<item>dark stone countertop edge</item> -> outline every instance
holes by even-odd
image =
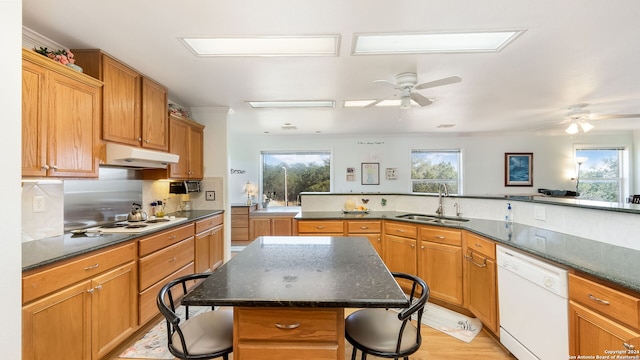
[[[62,235],[54,237],[24,242],[22,244],[23,272],[71,258],[109,247],[115,245],[120,244],[134,240],[138,238],[145,237],[160,231],[165,231],[175,227],[183,225],[187,223],[197,221],[212,216],[223,213],[225,210],[193,210],[191,211],[178,212],[167,214],[168,216],[185,217],[188,219],[176,223],[169,227],[161,228],[143,233],[131,234],[111,234],[110,241],[98,244],[89,245],[85,247],[79,247],[74,251],[34,261],[24,266],[25,259],[28,255],[29,248],[35,244],[42,244],[46,246],[46,242],[63,241],[72,236],[69,232]]]
[[[312,300],[285,300],[287,301],[271,300],[239,299],[228,299],[214,302],[216,306],[275,307],[293,308],[291,307],[310,308],[359,308],[363,307],[372,308],[405,308],[409,306],[409,302],[385,301],[373,301],[369,300],[365,301],[353,300],[324,300],[320,302]],[[193,299],[183,301],[183,305],[196,306],[211,306],[211,301]]]
[[[471,219],[467,222],[456,224],[445,224],[431,223],[401,218],[397,216],[411,213],[395,211],[374,211],[360,215],[345,214],[340,211],[317,211],[303,212],[296,215],[295,220],[390,220],[422,225],[435,226],[465,230],[495,241],[499,244],[508,246],[564,267],[590,275],[640,293],[640,265],[631,273],[628,269],[617,271],[617,275],[612,269],[593,270],[597,267],[604,268],[617,264],[608,261],[606,265],[604,259],[598,263],[590,262],[588,258],[580,259],[551,252],[544,252],[506,238],[506,232],[494,230],[504,228],[504,221],[477,219]],[[640,251],[561,233],[520,224],[514,224],[520,233],[525,235],[539,231],[550,237],[559,241],[577,241],[592,242],[597,245],[605,248],[602,253],[607,254],[614,250],[631,254],[629,257],[640,259]],[[625,264],[619,264],[620,270]]]

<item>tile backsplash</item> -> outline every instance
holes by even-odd
[[[29,241],[59,235],[63,233],[64,193],[62,181],[44,181],[42,182],[26,182],[22,183],[22,241]],[[36,201],[43,201],[44,212],[34,212],[34,197],[42,196]]]

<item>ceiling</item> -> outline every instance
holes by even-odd
[[[567,124],[561,124],[573,103],[589,103],[589,110],[596,114],[640,114],[640,0],[547,0],[525,1],[501,0],[333,0],[313,1],[287,0],[92,1],[80,0],[23,0],[23,25],[69,48],[99,48],[168,87],[172,101],[184,107],[227,107],[231,109],[230,134],[404,134],[413,133],[459,135],[530,133],[568,136],[563,131]],[[500,52],[403,55],[351,55],[353,33],[452,32],[504,29],[527,31]],[[178,38],[188,36],[221,36],[310,35],[340,34],[340,44],[338,57],[255,57],[197,58]],[[422,90],[420,94],[435,99],[432,105],[400,112],[399,108],[342,108],[343,100],[376,99],[392,95],[395,90],[372,81],[381,79],[393,81],[395,74],[416,71],[419,83],[456,75],[463,79],[460,83]],[[334,99],[337,106],[329,109],[252,109],[245,101]],[[640,129],[640,118],[594,120],[594,133]],[[285,124],[294,125],[297,130],[282,130]],[[453,124],[448,128],[437,128],[442,124]]]

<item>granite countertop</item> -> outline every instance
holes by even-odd
[[[388,211],[375,211],[364,214],[344,214],[340,211],[312,212],[304,211],[295,216],[296,220],[327,220],[336,219],[343,220],[354,219],[361,220],[372,219],[400,221],[424,225],[441,226],[466,230],[491,239],[497,242],[560,265],[569,268],[603,279],[615,284],[640,292],[640,251],[588,239],[516,223],[508,225],[503,221],[499,221],[469,218],[468,222],[444,225],[399,218],[397,216],[408,214],[404,212]]]
[[[292,237],[266,236],[257,238],[241,252],[214,272],[183,299],[182,303],[186,305],[206,305],[268,307],[358,307],[401,308],[409,306],[408,300],[367,239],[363,237]]]
[[[269,206],[266,208],[262,208],[255,210],[251,211],[250,215],[251,217],[266,216],[294,216],[301,211],[301,207],[297,206],[275,206],[271,207]]]
[[[187,219],[176,223],[172,226],[135,234],[104,234],[97,236],[76,235],[69,233],[65,233],[59,236],[25,242],[22,243],[22,270],[25,271],[66,259],[116,244],[125,242],[157,232],[166,230],[190,222],[224,212],[221,210],[193,210],[167,214],[168,216],[185,217]]]

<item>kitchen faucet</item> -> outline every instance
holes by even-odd
[[[438,198],[439,204],[437,211],[436,209],[436,214],[439,216],[444,216],[443,196],[444,197],[449,195],[447,187],[445,183],[440,183],[438,186],[439,196],[439,200]]]

